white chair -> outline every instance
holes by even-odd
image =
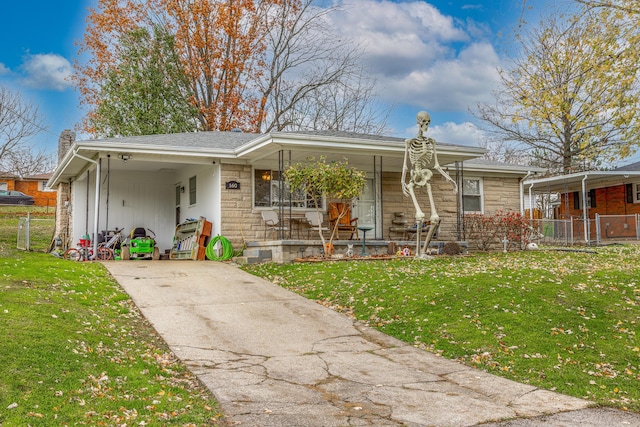
[[[265,241],[267,237],[267,230],[278,231],[288,231],[288,227],[278,224],[280,224],[278,213],[275,211],[262,211],[261,215],[264,222],[265,230]]]
[[[315,212],[306,212],[305,217],[309,225],[308,230],[307,228],[308,234],[308,240],[310,237],[310,232],[313,231],[324,233],[324,231],[329,231],[329,228],[323,226],[323,214],[320,212],[313,211]]]

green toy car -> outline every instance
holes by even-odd
[[[142,227],[137,227],[132,230],[128,239],[122,246],[121,251],[121,256],[122,260],[137,259],[147,259],[158,260],[160,257],[160,253],[155,241],[155,233],[151,230],[146,229]],[[147,235],[147,230],[153,235],[151,236]]]

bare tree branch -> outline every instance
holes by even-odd
[[[29,103],[25,102],[18,92],[13,92],[0,85],[0,161],[23,145],[29,142],[31,138],[38,134],[45,129],[42,121],[39,115],[37,107]]]
[[[50,172],[55,168],[56,162],[53,154],[47,153],[44,149],[31,146],[20,147],[9,152],[0,161],[0,170],[19,177],[22,179],[34,175]]]
[[[267,35],[268,63],[268,76],[262,85],[261,124],[262,131],[303,130],[316,130],[325,129],[374,133],[384,133],[389,112],[376,106],[373,91],[374,83],[361,66],[361,50],[350,40],[341,38],[334,33],[326,17],[338,8],[317,8],[312,0],[307,0],[297,9],[286,2],[277,10],[272,29]]]

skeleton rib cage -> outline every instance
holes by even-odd
[[[431,162],[435,150],[434,147],[434,142],[432,138],[423,138],[415,138],[411,139],[408,148],[409,158],[414,169],[426,169]]]

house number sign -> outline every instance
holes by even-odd
[[[239,190],[240,188],[240,182],[236,181],[229,181],[225,183],[225,188],[228,190]]]

